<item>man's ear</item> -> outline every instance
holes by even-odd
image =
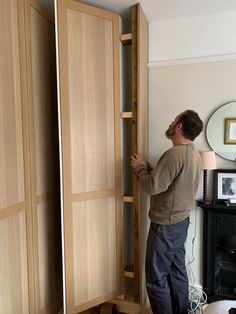
[[[181,128],[182,130],[182,123],[178,123],[176,127],[176,128],[180,130]]]

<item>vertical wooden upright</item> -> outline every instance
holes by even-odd
[[[58,141],[57,111],[56,86],[56,54],[55,50],[54,21],[53,17],[35,0],[25,0],[26,49],[29,117],[30,159],[31,191],[33,225],[34,271],[35,313],[55,313],[59,311],[62,306],[62,274],[61,251],[60,216],[59,185],[59,164]]]
[[[147,89],[147,61],[148,33],[148,26],[147,21],[141,6],[138,4],[132,7],[132,84],[132,134],[133,152],[137,153],[145,159],[147,158],[147,108],[148,104]],[[141,277],[142,279],[143,266],[141,254],[142,249],[140,245],[141,239],[141,232],[141,226],[144,222],[140,221],[141,211],[146,211],[146,208],[142,208],[141,191],[138,181],[135,175],[133,175],[133,200],[134,222],[134,254],[134,298],[135,302],[139,303],[141,302],[142,286]]]
[[[120,111],[119,64],[119,22],[118,15],[70,0],[59,0],[57,4],[57,19],[59,70],[60,129],[61,137],[63,189],[63,201],[64,243],[66,306],[67,313],[77,313],[121,294],[122,288],[121,220],[120,145],[120,126],[119,115]]]
[[[147,158],[147,81],[147,64],[148,26],[147,21],[140,4],[138,4],[132,7],[132,114],[132,132],[133,152],[137,153],[145,159]],[[142,208],[141,204],[141,190],[137,179],[135,175],[133,175],[133,200],[134,222],[134,253],[135,257],[134,264],[134,299],[137,303],[141,302],[142,287],[141,278],[143,267],[141,260],[141,230],[140,226],[142,222],[140,219],[141,211],[146,211],[146,208]]]
[[[125,111],[120,114],[123,120],[132,120],[132,125],[127,121],[128,125],[124,127],[124,135],[125,139],[132,143],[132,153],[138,153],[143,159],[147,159],[147,154],[148,140],[147,136],[148,96],[148,75],[147,71],[148,55],[148,24],[145,16],[140,4],[132,6],[131,15],[131,33],[121,34],[120,38],[125,50],[129,45],[131,50],[131,55],[128,53],[125,60],[127,64],[131,63],[131,74],[125,81],[131,82],[132,90],[132,106],[131,111]],[[127,299],[123,298],[123,303],[119,300],[114,300],[118,306],[118,311],[120,306],[127,306],[127,310],[135,313],[145,307],[146,290],[145,285],[145,269],[144,269],[146,245],[147,227],[147,198],[141,189],[138,181],[136,175],[128,171],[122,175],[129,194],[132,189],[132,195],[123,195],[124,210],[127,210],[127,203],[132,207],[133,229],[133,256],[126,259],[131,265],[125,265],[124,276],[129,279],[125,281],[125,290],[127,293]],[[130,160],[129,152],[129,148],[125,142],[123,153],[124,160]],[[124,95],[125,102],[129,102],[129,96],[128,93]],[[130,109],[125,103],[123,107]],[[132,297],[133,304],[129,302]],[[127,185],[132,185],[131,190]]]

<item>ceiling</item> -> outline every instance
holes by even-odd
[[[124,17],[128,8],[135,3],[140,2],[142,6],[146,16],[149,22],[154,22],[164,20],[180,18],[189,17],[214,13],[219,13],[217,12],[236,10],[236,0],[141,0],[137,1],[131,0],[81,0],[81,2],[94,5],[99,7],[108,9],[118,13]],[[40,0],[41,3],[43,3],[52,10],[53,8],[53,0]]]

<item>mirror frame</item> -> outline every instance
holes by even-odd
[[[236,148],[235,151],[235,155],[234,159],[228,158],[220,153],[209,140],[209,133],[208,135],[209,129],[209,124],[211,120],[218,110],[219,110],[225,106],[230,104],[235,103],[235,107],[236,105],[236,100],[234,100],[223,104],[216,109],[210,116],[206,124],[205,133],[206,139],[208,144],[215,153],[222,158],[231,161],[236,161]],[[236,147],[236,145],[234,141],[230,143],[228,140],[227,144],[225,141],[227,137],[225,132],[229,129],[226,128],[229,127],[225,124],[230,119],[235,121],[236,117],[236,112],[234,117],[224,117],[225,121],[227,118],[227,120],[224,124],[223,130],[224,132],[223,137],[223,141],[224,141],[223,145],[235,145],[235,149]]]

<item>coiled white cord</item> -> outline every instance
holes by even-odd
[[[202,313],[202,307],[207,301],[207,296],[205,292],[200,288],[198,288],[194,286],[190,286],[189,289],[189,294],[190,308],[189,313]]]

